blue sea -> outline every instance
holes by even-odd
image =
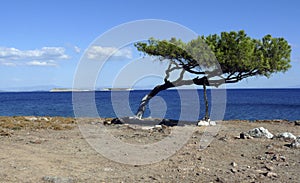
[[[216,107],[221,106],[221,110],[215,110],[210,107],[211,112],[214,113],[220,111],[225,113],[215,118],[222,118],[226,120],[234,119],[249,120],[279,119],[294,120],[300,120],[300,89],[227,89],[223,98],[218,101],[218,97],[214,97],[212,91],[208,90],[209,103]],[[72,98],[72,92],[0,92],[0,116],[52,116],[75,117],[74,112]],[[149,103],[151,111],[148,106],[144,117],[150,116],[153,117],[162,117],[172,119],[180,119],[182,111],[186,114],[195,113],[195,104],[200,106],[200,113],[196,113],[199,119],[203,118],[204,114],[203,90],[197,90],[200,100],[198,104],[196,98],[192,98],[188,100],[181,101],[180,95],[193,96],[189,94],[190,90],[167,90],[161,92]],[[114,92],[114,97],[118,100],[112,100],[112,92],[109,91],[85,92],[79,92],[81,96],[82,101],[85,95],[94,96],[94,102],[98,113],[100,117],[111,117],[131,115],[137,111],[140,101],[150,90],[134,90],[129,92],[125,91]],[[81,116],[92,117],[88,112],[81,114]],[[121,111],[115,112],[116,108],[121,109]]]

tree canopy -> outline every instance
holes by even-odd
[[[160,91],[176,86],[189,85],[193,84],[207,86],[218,86],[225,83],[235,83],[252,76],[262,76],[269,77],[274,73],[281,72],[285,72],[291,67],[290,62],[291,47],[284,38],[275,38],[270,35],[266,35],[261,39],[250,38],[243,30],[239,31],[223,32],[220,35],[214,34],[207,36],[201,36],[186,43],[179,39],[173,38],[170,40],[158,40],[151,38],[146,42],[139,42],[135,44],[137,50],[147,55],[158,57],[160,61],[167,61],[169,64],[163,84],[156,87],[142,101],[139,111],[146,105],[148,101]],[[169,81],[169,74],[175,70],[181,70],[177,80],[173,81]],[[184,80],[182,75],[186,72],[196,75],[195,79],[189,80]]]
[[[170,61],[178,64],[178,69],[181,68],[190,73],[209,76],[210,73],[208,69],[214,60],[213,56],[215,56],[221,68],[222,73],[215,73],[209,77],[222,76],[227,84],[239,81],[250,76],[260,75],[263,76],[270,77],[272,73],[283,72],[287,71],[291,67],[290,62],[290,58],[291,48],[287,41],[283,38],[274,38],[270,35],[266,35],[261,39],[255,39],[250,37],[243,31],[233,32],[223,32],[219,35],[215,34],[207,36],[200,36],[196,39],[192,40],[187,43],[182,42],[180,39],[173,38],[169,41],[165,40],[156,40],[152,38],[146,43],[142,42],[139,42],[135,44],[138,50],[148,55],[159,57],[161,61]]]

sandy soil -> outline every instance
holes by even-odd
[[[200,140],[206,127],[198,127],[186,144],[172,156],[160,162],[146,165],[131,165],[114,162],[97,153],[87,142],[80,131],[74,119],[68,118],[50,118],[12,117],[0,117],[0,182],[119,182],[300,182],[300,149],[291,148],[287,146],[290,142],[277,139],[265,139],[261,138],[247,139],[241,139],[237,138],[241,132],[250,130],[256,127],[264,127],[274,134],[282,132],[290,132],[300,137],[300,127],[290,122],[277,122],[271,121],[250,123],[246,121],[230,121],[222,122],[221,127],[214,139],[207,148],[200,150]],[[168,127],[149,129],[134,128],[127,125],[109,125],[105,128],[117,138],[128,143],[153,143],[167,137],[173,129],[183,127]],[[88,119],[85,123],[98,127],[105,120],[99,119]]]

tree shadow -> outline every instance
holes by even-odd
[[[110,121],[110,124],[127,124],[143,126],[148,126],[163,125],[171,127],[175,126],[196,125],[197,123],[198,122],[187,121],[183,121],[171,119],[152,118],[147,118],[141,119],[133,117],[124,117],[120,118],[115,118]]]

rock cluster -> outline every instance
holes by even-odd
[[[196,124],[199,126],[215,126],[216,124],[216,122],[215,121],[211,121],[209,118],[206,122],[206,120],[201,120]]]
[[[263,127],[258,127],[260,128],[255,128],[251,130],[250,130],[247,132],[243,132],[240,134],[240,138],[244,139],[253,137],[256,138],[263,138],[263,137],[271,139],[271,137],[272,139],[274,135],[269,132],[268,130]]]
[[[258,127],[260,128],[255,128],[246,132],[244,132],[240,133],[240,139],[245,139],[260,138],[277,139],[281,139],[285,141],[291,142],[292,143],[285,145],[292,148],[300,148],[300,136],[296,137],[296,136],[289,132],[285,132],[277,134],[275,136],[266,129],[263,127]]]

